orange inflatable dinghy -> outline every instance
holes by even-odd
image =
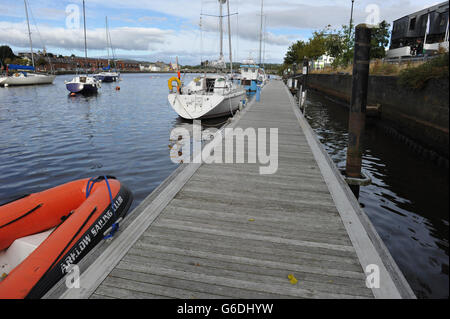
[[[76,264],[104,238],[112,236],[118,227],[118,223],[125,217],[132,201],[132,193],[114,177],[108,176],[101,176],[96,178],[73,181],[39,193],[32,194],[0,206],[0,299],[40,298],[65,275],[72,265]]]

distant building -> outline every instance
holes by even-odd
[[[154,64],[152,65],[151,66],[151,71],[154,72],[161,72],[161,67]]]
[[[389,51],[387,53],[388,58],[413,56],[425,53],[431,53],[431,51],[436,51],[441,47],[448,50],[448,40],[449,2],[447,1],[408,15],[394,21],[393,26]],[[427,26],[429,20],[429,28],[427,33]],[[424,42],[426,37],[426,44]]]
[[[140,71],[151,71],[152,64],[148,63],[143,63],[139,65],[140,69]]]
[[[140,66],[139,62],[132,60],[117,60],[116,63],[116,68],[123,71],[140,71]]]
[[[327,55],[323,55],[317,59],[313,61],[311,67],[314,69],[323,69],[326,67],[331,66],[334,61],[335,58]]]
[[[85,70],[96,71],[106,67],[109,65],[113,66],[114,62],[104,58],[89,58],[74,56],[75,55],[69,56],[55,55],[51,53],[46,54],[39,51],[33,54],[37,70],[42,71],[81,71]],[[142,67],[150,70],[152,65],[149,63],[144,63],[132,60],[115,60],[115,67],[119,71],[127,71],[131,72],[136,71],[140,71]],[[27,52],[22,52],[17,55],[26,60],[31,66],[31,53]],[[38,61],[45,60],[46,63],[39,65]]]
[[[170,71],[170,65],[167,65],[166,63],[159,61],[155,63],[155,68],[159,68],[159,71],[166,72]]]

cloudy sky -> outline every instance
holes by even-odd
[[[107,56],[105,28],[105,17],[107,16],[113,46],[118,57],[150,61],[161,60],[167,62],[174,61],[177,55],[181,64],[197,64],[202,60],[217,58],[219,50],[219,19],[210,15],[219,15],[218,0],[86,0],[87,37],[89,57],[103,57]],[[264,57],[266,62],[281,63],[289,45],[299,39],[306,40],[314,30],[321,29],[328,25],[337,28],[350,22],[351,0],[264,0],[265,49]],[[30,8],[30,21],[34,46],[37,50],[45,45],[49,52],[66,55],[84,55],[82,0],[26,0]],[[234,60],[241,60],[249,57],[258,58],[261,0],[230,0],[232,45]],[[390,22],[407,14],[443,1],[429,0],[356,0],[354,10],[355,24],[378,18]],[[29,45],[24,5],[23,0],[0,0],[0,45],[5,44],[10,45],[16,53],[27,50]],[[224,35],[224,53],[228,58],[228,34]],[[224,30],[227,31],[226,19],[224,19]],[[199,25],[201,19],[202,25],[201,32]]]

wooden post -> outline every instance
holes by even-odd
[[[355,34],[355,45],[352,82],[352,94],[350,106],[348,136],[348,143],[346,167],[346,176],[353,178],[361,178],[362,148],[361,140],[364,133],[366,112],[368,84],[369,71],[370,53],[371,30],[366,24],[361,24],[356,27]],[[350,185],[350,187],[357,198],[359,197],[359,185]]]

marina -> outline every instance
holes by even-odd
[[[131,27],[118,22],[115,11],[98,12],[99,5],[86,0],[66,7],[66,26],[78,19],[79,27],[71,31],[77,47],[65,56],[49,53],[43,40],[52,41],[46,26],[37,27],[32,0],[23,0],[26,21],[19,33],[27,35],[24,47],[30,51],[18,53],[18,46],[0,46],[0,278],[0,299],[366,299],[448,299],[448,4],[443,3],[421,10],[395,21],[392,32],[387,22],[353,24],[353,1],[349,26],[329,34],[330,28],[310,31],[311,38],[291,43],[281,64],[272,57],[280,30],[267,31],[267,18],[277,16],[272,3],[261,0],[250,10],[255,17],[253,46],[260,45],[256,63],[247,44],[239,50],[239,39],[247,41],[238,22],[242,9],[247,15],[250,7],[226,0],[196,5],[200,18],[196,38],[201,42],[199,51],[184,48],[152,63],[120,58],[128,49],[124,40],[139,31],[145,43],[147,30],[151,30],[155,47],[172,41],[174,33],[153,34],[159,28]],[[398,32],[400,23],[410,28],[415,18],[424,25],[418,34],[402,33],[410,49],[424,32],[425,48],[414,50],[414,64],[405,56],[389,56],[405,43],[388,35]],[[166,24],[162,19],[138,19],[136,23]],[[204,54],[204,40],[219,46]],[[38,34],[43,46],[35,43]],[[250,52],[244,60],[241,51]]]
[[[80,277],[81,281],[90,282],[88,286],[60,295],[67,298],[112,297],[146,297],[162,296],[155,289],[164,289],[163,296],[183,298],[239,297],[244,298],[285,298],[289,297],[330,298],[370,297],[389,298],[412,298],[414,294],[380,241],[373,242],[377,236],[367,219],[362,221],[358,217],[359,205],[348,196],[349,189],[342,188],[343,181],[338,178],[282,82],[274,81],[265,88],[262,98],[265,102],[252,104],[232,125],[236,127],[276,127],[280,120],[279,134],[285,138],[279,143],[280,159],[278,173],[270,176],[258,175],[257,165],[183,164],[136,209],[134,220],[120,236],[87,266]],[[363,269],[370,264],[379,264],[384,288],[371,290],[366,287]],[[303,283],[302,288],[292,286],[287,279],[291,272]],[[246,268],[258,269],[258,275],[254,273]],[[272,121],[274,113],[278,114],[276,121]],[[214,177],[221,179],[220,183],[214,182]],[[310,231],[316,227],[318,233]]]

